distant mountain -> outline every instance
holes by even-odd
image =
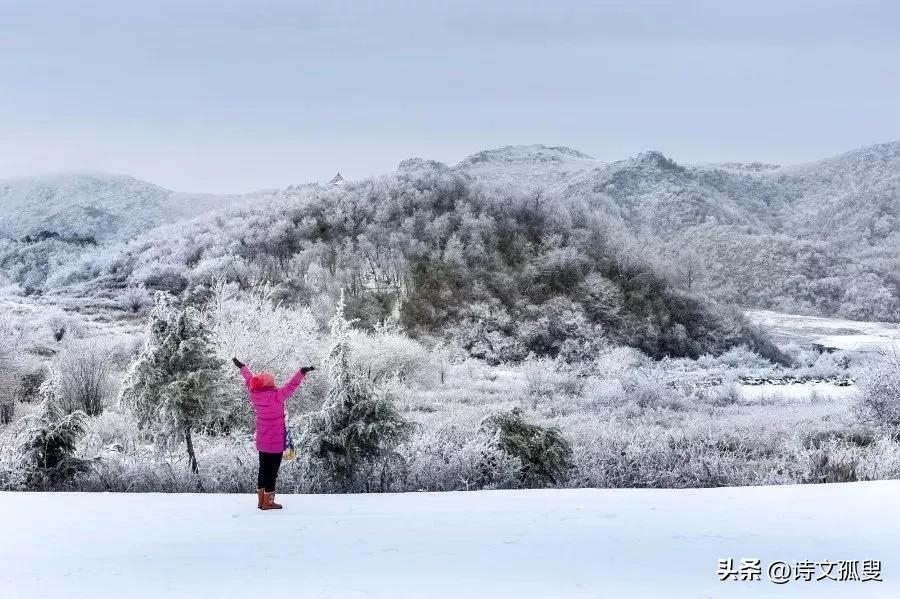
[[[653,150],[619,162],[603,163],[571,149],[539,146],[515,146],[480,152],[460,162],[454,169],[487,184],[499,184],[531,191],[542,190],[546,196],[569,202],[576,202],[621,221],[632,232],[656,243],[669,260],[677,263],[689,258],[691,283],[718,298],[761,307],[863,319],[899,320],[900,312],[900,142],[870,146],[808,164],[783,167],[762,163],[682,165]]]
[[[839,232],[848,240],[860,240],[897,230],[900,199],[900,142],[862,148],[842,155],[804,165],[783,167],[763,163],[733,164],[681,165],[654,150],[619,162],[603,163],[575,150],[542,146],[511,146],[480,152],[460,162],[454,169],[486,182],[509,184],[525,189],[541,189],[549,195],[589,202],[623,218],[632,228],[666,235],[709,221],[744,226],[760,232],[784,232],[816,237],[824,231],[829,239]]]
[[[66,275],[72,261],[53,257],[61,267],[51,266],[47,257],[61,241],[69,241],[67,251],[78,255],[85,236],[112,242],[132,239],[162,252],[152,262],[176,258],[170,238],[175,228],[160,227],[218,209],[245,204],[252,210],[241,216],[262,224],[251,235],[215,230],[234,217],[217,210],[206,223],[207,243],[220,245],[216,259],[195,274],[192,270],[203,250],[191,250],[177,267],[181,278],[192,284],[227,264],[234,270],[233,255],[263,239],[280,238],[274,260],[278,269],[312,250],[295,239],[301,219],[305,240],[317,230],[331,242],[334,232],[304,216],[283,221],[277,210],[308,204],[347,208],[352,213],[378,210],[371,189],[398,184],[396,202],[405,205],[422,192],[448,202],[465,188],[467,197],[478,198],[483,191],[514,204],[558,206],[576,228],[598,223],[626,234],[635,244],[602,238],[598,243],[615,242],[622,252],[640,252],[642,261],[651,262],[673,287],[747,307],[862,320],[900,321],[900,142],[869,146],[823,160],[795,166],[777,166],[761,162],[685,165],[655,150],[614,162],[603,162],[568,147],[539,145],[509,146],[479,152],[452,166],[418,157],[402,161],[395,173],[362,181],[342,181],[340,185],[304,185],[243,196],[207,196],[176,193],[131,177],[104,175],[64,175],[0,181],[0,276],[25,288],[49,290],[66,280],[93,281],[96,273],[80,266]],[[276,266],[258,263],[249,279],[266,278]],[[533,240],[515,238],[503,242],[535,252]],[[450,226],[450,222],[416,219],[415,228]],[[551,241],[564,253],[573,241],[564,235]],[[120,286],[122,273],[111,272],[108,279]],[[467,230],[459,238],[470,241],[478,236]],[[334,263],[325,261],[323,267],[333,274]],[[138,266],[147,256],[132,255]],[[20,239],[4,246],[2,237]],[[341,260],[362,259],[351,254]]]
[[[176,193],[153,184],[127,176],[103,174],[60,174],[45,176],[0,180],[0,236],[9,237],[53,233],[65,237],[91,237],[99,240],[124,239],[162,224],[173,222],[238,202],[241,197]]]

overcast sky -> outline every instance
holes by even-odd
[[[349,179],[392,171],[401,159],[417,156],[453,163],[476,151],[508,144],[540,143],[571,146],[605,161],[656,148],[680,162],[732,161],[804,162],[872,143],[900,140],[900,3],[892,1],[758,0],[559,2],[300,2],[155,0],[151,1],[0,0],[0,178],[72,170],[127,173],[179,191],[239,192],[330,178],[338,169]]]

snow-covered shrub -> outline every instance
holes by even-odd
[[[89,416],[99,415],[112,394],[112,388],[109,358],[107,351],[96,343],[86,342],[70,342],[58,356],[55,362],[55,370],[59,376],[61,397],[67,411],[82,410]]]
[[[764,368],[771,365],[771,363],[754,351],[746,347],[739,345],[730,349],[719,357],[720,362],[731,368],[742,368],[746,369],[757,368]]]
[[[626,399],[625,389],[620,379],[616,378],[587,377],[583,382],[581,396],[588,406],[595,409],[599,407],[609,407],[622,405]]]
[[[63,313],[60,313],[48,319],[47,324],[48,328],[53,339],[58,342],[62,341],[70,327],[72,323],[72,319]]]
[[[572,466],[572,446],[557,427],[545,427],[526,421],[521,409],[515,408],[509,412],[494,414],[483,420],[481,424],[481,429],[493,435],[498,448],[515,458],[521,463],[519,482],[523,487],[537,487],[558,486],[564,483]]]
[[[151,293],[142,285],[135,285],[127,288],[120,294],[120,302],[123,309],[134,314],[140,313],[153,303],[153,298]]]
[[[427,349],[420,343],[396,331],[379,328],[373,335],[360,331],[352,331],[350,341],[355,361],[362,370],[374,381],[378,381],[396,377],[405,382],[418,386],[430,386],[437,382],[438,370]]]
[[[846,352],[840,351],[834,352],[824,352],[818,355],[813,363],[804,373],[817,378],[823,378],[846,375],[851,363],[851,358]]]
[[[398,448],[407,466],[404,491],[449,491],[509,488],[516,488],[521,485],[522,462],[498,446],[496,431],[472,430],[466,423],[451,421],[423,431]]]
[[[521,341],[517,339],[515,322],[506,309],[498,300],[474,303],[465,307],[459,325],[449,328],[449,336],[455,345],[460,346],[473,357],[494,365],[509,362],[517,362],[525,358],[528,353]]]
[[[105,410],[98,416],[86,419],[84,426],[84,435],[78,447],[79,455],[88,459],[112,452],[118,453],[135,452],[142,441],[142,436],[135,416],[126,410],[112,408]]]
[[[362,372],[351,354],[350,337],[350,323],[344,317],[344,305],[341,297],[331,326],[331,345],[325,357],[325,365],[328,371],[329,389],[322,409],[303,418],[300,426],[299,445],[310,469],[323,474],[322,484],[338,490],[349,491],[387,490],[385,476],[389,473],[391,462],[399,456],[394,449],[411,434],[412,425],[401,416],[384,387],[378,387]],[[382,473],[377,487],[371,487],[373,470]]]
[[[892,428],[900,427],[900,355],[895,353],[877,358],[862,368],[859,380],[857,401],[854,407],[857,415],[864,421]]]
[[[25,469],[18,448],[14,443],[15,439],[15,435],[9,430],[13,427],[0,427],[0,491],[13,491],[26,490],[28,481]]]
[[[17,347],[17,343],[21,337],[20,330],[13,322],[11,318],[3,317],[0,321],[0,426],[12,422],[15,409],[15,399],[20,396],[21,373],[21,347]]]
[[[652,368],[642,368],[628,373],[622,378],[622,384],[625,391],[626,398],[641,408],[665,408],[673,410],[684,410],[684,395],[665,378],[660,370]]]
[[[592,368],[600,377],[615,378],[620,378],[630,371],[638,368],[642,366],[650,364],[650,358],[637,349],[623,346],[612,347],[606,348],[598,354],[594,360]]]
[[[777,433],[748,435],[739,431],[706,427],[675,427],[670,423],[628,424],[618,420],[608,421],[591,422],[590,427],[579,435],[573,449],[575,468],[572,473],[570,484],[577,487],[639,488],[670,488],[758,485],[773,471],[795,461],[791,452],[781,447],[785,435]],[[797,482],[793,477],[779,482]]]
[[[4,425],[8,424],[12,422],[15,414],[15,405],[14,401],[0,401],[0,425]]]
[[[47,369],[43,365],[39,367],[25,372],[21,376],[18,395],[20,400],[24,402],[30,402],[36,399],[41,385],[46,380],[47,374]]]
[[[732,381],[719,385],[697,389],[697,396],[704,401],[713,405],[721,407],[729,406],[738,404],[741,400],[740,388],[738,384]]]
[[[143,351],[128,371],[121,395],[121,402],[132,409],[142,427],[151,427],[161,432],[184,439],[191,468],[194,473],[198,473],[198,465],[192,441],[192,431],[196,428],[213,425],[225,415],[226,408],[222,391],[224,380],[224,362],[216,355],[212,340],[212,335],[202,315],[192,307],[176,310],[162,294],[157,294],[156,303],[147,326],[147,340]]]
[[[574,372],[561,370],[556,361],[546,358],[532,359],[522,362],[522,369],[526,383],[526,394],[531,408],[536,409],[538,404],[550,401],[558,401],[563,396],[576,396],[580,394],[583,382]]]
[[[25,473],[28,487],[32,489],[50,490],[68,482],[76,475],[85,471],[88,464],[75,456],[77,442],[83,434],[86,415],[80,410],[68,413],[62,404],[58,377],[52,372],[40,389],[41,404],[38,413],[24,417],[19,423],[19,430],[17,438],[22,467]]]

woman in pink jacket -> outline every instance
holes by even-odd
[[[234,364],[239,368],[249,392],[249,396],[256,414],[256,445],[259,452],[259,471],[257,483],[258,508],[262,510],[283,508],[280,504],[275,503],[275,485],[285,445],[285,413],[284,404],[292,395],[308,373],[316,369],[312,366],[304,367],[297,371],[283,387],[277,387],[272,373],[268,372],[252,373],[248,367],[233,357]]]

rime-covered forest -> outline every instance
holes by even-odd
[[[900,146],[886,143],[797,168],[759,164],[681,165],[655,151],[609,164],[567,148],[521,145],[478,153],[454,166],[418,159],[405,160],[391,175],[336,184],[312,184],[228,197],[175,193],[125,176],[77,175],[0,181],[0,489],[227,492],[252,490],[255,464],[252,410],[232,356],[284,379],[305,363],[319,366],[287,407],[298,458],[281,471],[286,492],[365,492],[540,487],[687,487],[846,481],[897,477],[900,452],[894,429],[900,422],[900,370],[894,348],[900,309]],[[856,346],[825,347],[804,333],[778,335],[749,309],[884,323],[874,351]]]

